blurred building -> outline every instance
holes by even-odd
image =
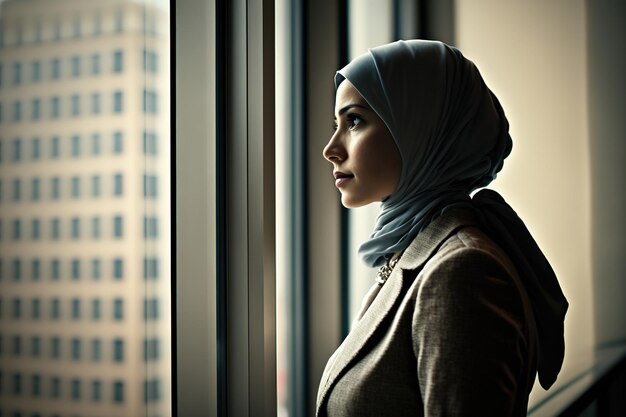
[[[169,12],[149,2],[114,0],[7,0],[0,5],[0,417],[94,416],[170,416],[170,325],[169,72]]]

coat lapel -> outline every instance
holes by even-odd
[[[449,236],[459,228],[475,224],[473,214],[467,210],[451,209],[437,218],[422,232],[418,235],[404,252],[396,267],[362,318],[352,329],[344,341],[335,353],[322,377],[322,385],[318,395],[317,408],[319,413],[319,408],[324,402],[330,390],[339,378],[362,351],[380,325],[391,312],[396,304],[401,301],[401,295],[405,279],[406,271],[420,269],[445,240]]]

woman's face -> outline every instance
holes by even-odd
[[[377,201],[382,201],[394,192],[399,182],[401,171],[401,157],[392,136],[384,123],[361,96],[356,89],[348,80],[344,80],[339,86],[336,94],[335,113],[336,130],[323,151],[323,157],[333,164],[333,172],[336,187],[340,190],[342,203],[346,208],[356,208]]]

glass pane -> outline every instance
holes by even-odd
[[[0,4],[0,123],[0,415],[159,417],[171,416],[170,298],[170,65],[169,2],[162,0],[121,0],[114,2],[31,2],[11,0]]]

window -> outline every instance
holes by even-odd
[[[71,197],[75,199],[80,197],[80,177],[75,176],[71,178]]]
[[[31,376],[31,395],[34,397],[39,397],[41,394],[41,377],[36,374]]]
[[[151,216],[144,216],[144,239],[156,239],[158,236],[158,218]]]
[[[41,337],[39,336],[33,336],[31,339],[31,356],[34,357],[39,357],[41,354]]]
[[[159,300],[156,298],[144,298],[144,320],[147,321],[154,320],[158,320],[159,316]]]
[[[152,132],[144,131],[143,136],[143,146],[144,154],[156,156],[158,154],[157,141],[157,136],[156,132]]]
[[[82,29],[80,16],[76,16],[73,18],[72,31],[72,35],[75,39],[81,37],[82,33]]]
[[[98,175],[94,175],[91,179],[91,183],[92,187],[91,188],[91,193],[92,197],[99,197],[100,195],[100,178]]]
[[[59,337],[52,337],[50,340],[50,354],[51,358],[55,359],[59,359],[61,356],[61,341]]]
[[[31,279],[34,281],[39,281],[41,278],[41,263],[40,259],[33,259],[31,263]]]
[[[15,336],[12,338],[13,342],[13,349],[12,354],[17,357],[21,356],[22,350],[22,340],[20,336]]]
[[[14,62],[16,63],[13,63],[13,74],[12,83],[13,85],[17,85],[21,84],[22,80],[22,64],[18,62]]]
[[[157,197],[157,188],[158,190],[157,181],[157,175],[152,175],[144,174],[144,179],[143,183],[144,193],[143,193],[145,198],[151,198],[153,199]]]
[[[101,359],[102,354],[101,349],[102,342],[98,339],[93,339],[91,343],[91,360],[94,362],[99,362]]]
[[[75,217],[71,219],[71,233],[70,235],[72,239],[79,239],[80,237],[80,219]]]
[[[94,115],[100,114],[101,110],[100,93],[95,92],[91,94],[91,113]]]
[[[33,178],[31,181],[31,200],[34,201],[38,201],[40,198],[40,186],[41,180],[38,178]]]
[[[59,377],[52,377],[51,380],[51,397],[55,399],[57,399],[61,397],[61,382]]]
[[[42,34],[43,30],[41,21],[37,21],[36,24],[35,29],[34,42],[36,43],[40,43],[42,40]]]
[[[81,398],[81,381],[78,379],[72,379],[71,382],[71,399],[74,401],[79,401]]]
[[[39,120],[41,116],[41,100],[37,98],[31,100],[31,119],[34,120]]]
[[[59,259],[52,259],[51,262],[51,280],[56,281],[60,280],[61,267]]]
[[[50,155],[52,159],[58,159],[60,156],[60,138],[56,136],[51,138],[51,150]]]
[[[51,180],[51,199],[56,200],[60,199],[61,192],[60,191],[60,178],[58,177],[52,177]]]
[[[99,380],[93,380],[92,383],[92,393],[91,400],[94,402],[100,402],[102,397],[102,382]]]
[[[21,104],[23,104],[19,101],[14,101],[13,104],[13,121],[15,121],[16,122],[21,121],[21,117],[22,111],[21,113],[22,108]]]
[[[81,358],[81,340],[77,338],[73,338],[71,341],[71,359],[74,361],[79,361]]]
[[[60,59],[54,57],[51,61],[51,78],[52,80],[56,80],[60,79],[61,75],[61,63]]]
[[[57,96],[55,96],[51,98],[51,118],[56,119],[60,118],[61,113],[60,104],[60,98]]]
[[[155,361],[159,359],[159,350],[160,352],[159,343],[159,339],[155,338],[148,339],[144,339],[144,361]]]
[[[119,298],[117,298],[113,300],[113,318],[116,322],[117,321],[123,320],[123,299]]]
[[[15,297],[12,301],[13,310],[12,311],[12,318],[15,319],[20,319],[22,316],[22,308],[21,299]]]
[[[91,275],[92,279],[98,281],[101,277],[101,263],[100,259],[96,258],[93,258],[91,264]]]
[[[0,89],[3,85],[4,77],[4,67],[2,63],[0,63]]]
[[[92,299],[91,306],[91,316],[92,320],[97,321],[101,319],[101,303],[100,299],[94,298],[96,299]]]
[[[21,221],[20,219],[16,219],[14,220],[13,221],[13,231],[12,236],[13,240],[20,240],[21,238]]]
[[[124,15],[122,11],[118,11],[115,15],[114,26],[114,32],[119,33],[123,31],[124,23]]]
[[[61,308],[60,301],[57,297],[52,299],[51,310],[51,318],[55,320],[61,319],[60,318],[61,312]]]
[[[96,75],[100,74],[101,68],[100,59],[100,55],[94,53],[91,57],[91,73],[92,75]]]
[[[12,185],[13,183],[13,201],[20,201],[21,199],[21,179],[18,178],[13,180]]]
[[[80,137],[81,136],[75,135],[71,137],[71,156],[75,158],[80,156]]]
[[[31,139],[31,159],[34,160],[39,160],[41,156],[41,142],[40,138],[36,137]]]
[[[113,277],[115,280],[119,280],[123,279],[123,259],[121,258],[115,258],[113,261]]]
[[[81,264],[79,259],[75,258],[71,260],[71,276],[72,280],[79,280],[81,275]]]
[[[31,239],[36,240],[40,239],[41,235],[41,223],[39,219],[32,219],[31,222]]]
[[[58,218],[53,218],[51,221],[51,238],[54,240],[59,240],[60,238],[60,219]]]
[[[117,50],[113,52],[113,72],[116,73],[121,73],[123,70],[123,51],[121,50]]]
[[[144,72],[147,72],[155,74],[158,72],[158,52],[144,49],[143,52],[143,68]]]
[[[144,89],[143,100],[143,109],[144,113],[156,115],[158,112],[158,97],[156,91],[148,90]]]
[[[122,381],[115,381],[113,384],[113,402],[116,403],[123,403],[124,401],[124,382]]]
[[[123,151],[123,134],[121,131],[117,131],[113,133],[113,153],[116,154],[121,154]]]
[[[76,299],[72,299],[71,304],[71,316],[73,320],[79,320],[80,318],[80,299],[74,298]]]
[[[95,155],[99,155],[101,152],[101,137],[99,133],[93,133],[91,136],[91,154],[95,156]]]
[[[146,257],[144,260],[144,279],[156,280],[159,276],[159,263],[158,258],[154,257]]]
[[[113,191],[113,195],[118,197],[123,195],[123,175],[119,173],[115,173],[113,177],[113,185],[114,183]]]
[[[73,56],[71,59],[71,73],[72,77],[79,77],[81,74],[81,65],[80,57],[78,56]]]
[[[41,316],[41,300],[37,298],[35,298],[31,300],[31,318],[34,319],[39,319]]]
[[[22,392],[22,375],[18,373],[13,373],[13,395],[18,396],[20,396]]]
[[[31,62],[31,81],[34,82],[39,82],[41,79],[41,62],[38,60],[36,60]]]
[[[113,361],[116,362],[123,362],[124,360],[124,343],[122,339],[115,339],[113,342]]]
[[[70,97],[71,107],[71,115],[72,117],[76,117],[80,115],[80,96],[77,94],[75,94]]]
[[[118,239],[123,237],[123,220],[122,216],[115,216],[113,219],[113,236]]]
[[[159,401],[161,397],[160,388],[160,380],[156,379],[152,379],[144,381],[144,399],[145,403],[155,402]]]
[[[100,238],[101,232],[101,222],[99,217],[93,217],[91,221],[91,232],[92,239],[96,240]]]
[[[113,112],[117,114],[122,113],[123,109],[123,92],[121,91],[115,91],[113,94]]]
[[[12,159],[14,162],[21,161],[22,157],[22,144],[21,139],[17,138],[12,141],[13,148]]]

